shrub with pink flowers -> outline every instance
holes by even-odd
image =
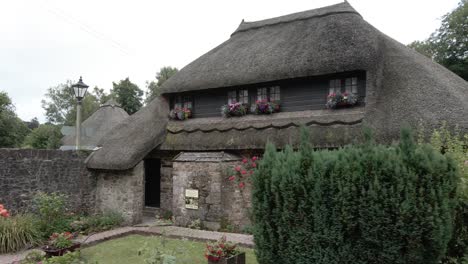
[[[3,204],[0,204],[0,217],[7,218],[10,216],[10,215],[7,209],[5,208],[4,208]]]
[[[236,102],[235,102],[224,105],[221,108],[221,110],[223,117],[227,117],[242,116],[246,115],[248,112],[248,106],[244,104]]]
[[[350,93],[344,92],[346,93],[330,93],[327,97],[327,102],[326,104],[327,108],[331,109],[335,109],[339,107],[343,107],[356,105],[358,101],[358,98],[356,94]]]
[[[250,182],[250,178],[257,166],[257,162],[258,158],[259,157],[255,156],[251,158],[248,158],[244,157],[241,164],[234,166],[231,170],[228,180],[235,183],[240,189],[244,188],[247,182]]]

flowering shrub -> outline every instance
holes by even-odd
[[[274,113],[279,112],[280,108],[280,106],[279,102],[269,101],[265,99],[263,100],[257,100],[255,104],[251,106],[251,112],[255,114],[270,114]]]
[[[340,106],[352,106],[356,104],[357,104],[357,95],[356,95],[352,93],[351,94],[344,92],[346,93],[330,93],[327,97],[327,102],[326,104],[327,108],[334,109]]]
[[[63,232],[65,233],[54,233],[50,236],[49,241],[49,245],[53,247],[58,249],[62,249],[67,248],[73,245],[72,238],[73,240],[74,236],[72,233],[68,232]]]
[[[228,180],[231,181],[235,182],[237,186],[241,189],[245,187],[245,183],[250,180],[250,176],[254,173],[254,169],[257,167],[257,163],[258,157],[255,156],[250,159],[246,158],[243,158],[242,163],[241,165],[238,165],[233,168],[231,172],[231,176],[229,176]]]
[[[0,217],[8,218],[10,215],[7,209],[4,208],[3,204],[0,204]]]
[[[222,259],[223,258],[228,258],[236,255],[240,253],[239,252],[236,248],[238,246],[234,243],[226,241],[226,236],[223,235],[219,240],[215,242],[211,242],[206,244],[205,255],[206,258],[211,261],[218,261]]]
[[[223,117],[227,117],[240,116],[246,115],[248,112],[248,107],[245,105],[241,103],[233,102],[235,103],[230,103],[221,107],[221,110]]]
[[[192,113],[191,109],[187,108],[176,108],[172,110],[171,110],[169,115],[171,119],[176,120],[183,120],[188,119],[192,117]]]

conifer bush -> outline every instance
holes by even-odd
[[[444,256],[452,233],[454,212],[457,202],[457,184],[459,177],[456,164],[450,157],[441,154],[428,145],[415,144],[409,131],[402,131],[401,144],[393,146],[378,145],[369,140],[363,145],[346,147],[338,150],[313,151],[305,134],[300,149],[295,152],[290,146],[279,152],[270,143],[252,179],[253,230],[257,256],[259,263],[309,264],[358,263],[438,263]]]

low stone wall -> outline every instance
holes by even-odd
[[[110,211],[120,212],[123,216],[126,224],[135,224],[141,222],[143,214],[144,198],[144,166],[142,161],[132,169],[124,171],[108,171],[96,172],[97,181],[96,194],[96,209],[101,212]]]
[[[87,156],[87,153],[78,153],[74,151],[48,150],[16,149],[0,149],[0,202],[13,212],[24,211],[31,209],[32,199],[37,191],[50,192],[59,192],[64,193],[69,196],[70,209],[76,211],[89,212],[94,209],[96,180],[86,168],[84,162]]]
[[[250,184],[241,190],[235,186],[233,182],[228,181],[227,176],[223,174],[227,168],[239,163],[233,162],[198,162],[173,162],[173,207],[176,224],[180,226],[186,226],[199,218],[204,228],[211,230],[218,230],[224,225],[228,225],[239,230],[250,223],[248,213],[251,206],[250,191]],[[185,205],[185,189],[195,189],[199,191],[199,196],[198,209],[188,209]]]

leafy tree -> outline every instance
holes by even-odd
[[[439,29],[432,33],[428,39],[423,41],[415,41],[408,46],[411,47],[422,54],[427,56],[444,66],[466,80],[468,80],[468,0],[461,0],[457,8],[451,12],[442,17],[442,23]]]
[[[146,97],[145,102],[147,103],[151,102],[154,98],[160,95],[160,89],[163,83],[167,80],[172,76],[178,72],[178,69],[174,67],[169,66],[165,66],[160,69],[156,74],[156,81],[146,82],[147,88]]]
[[[33,119],[30,120],[32,121],[26,122],[28,128],[32,130],[33,129],[38,128],[40,124],[37,118],[38,117],[34,117]]]
[[[75,125],[76,119],[76,100],[72,88],[71,89],[72,82],[68,80],[65,84],[60,84],[54,87],[50,87],[45,95],[46,99],[42,100],[42,106],[46,112],[46,117],[48,122],[54,124],[61,124],[70,126]],[[82,121],[86,120],[91,115],[98,109],[102,101],[106,101],[109,97],[102,89],[95,87],[92,91],[85,96],[82,102]]]
[[[23,121],[17,117],[14,106],[11,100],[6,92],[0,91],[0,147],[7,148],[16,147],[20,147],[25,137],[30,131]]]
[[[114,96],[116,100],[127,113],[131,115],[139,110],[142,106],[142,101],[143,91],[135,84],[130,81],[128,77],[126,79],[122,80],[118,83],[113,82],[113,88],[111,92]]]
[[[62,135],[60,131],[61,126],[50,124],[43,124],[35,129],[26,137],[24,145],[27,147],[37,149],[58,149],[61,144],[60,139],[61,141]]]

